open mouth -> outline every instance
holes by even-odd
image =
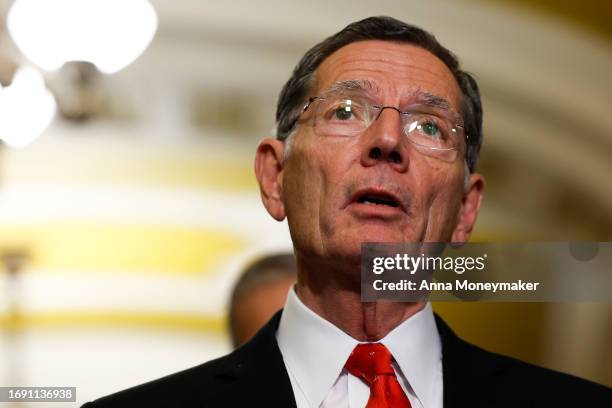
[[[360,195],[359,195],[355,201],[362,204],[388,206],[396,208],[399,207],[399,203],[397,199],[389,194],[383,193],[365,193]]]

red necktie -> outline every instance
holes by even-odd
[[[410,402],[397,380],[396,375],[391,365],[392,359],[392,355],[384,345],[379,343],[369,343],[357,345],[349,357],[345,367],[351,374],[362,379],[370,388],[370,396],[365,408],[411,408]]]

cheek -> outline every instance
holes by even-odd
[[[348,174],[351,167],[351,156],[349,152],[350,147],[345,143],[345,139],[331,140],[323,140],[313,137],[293,146],[293,150],[287,161],[283,179],[285,208],[292,236],[301,242],[297,245],[304,249],[308,248],[312,250],[319,247],[325,239],[334,233],[337,224],[338,212],[344,198],[344,181]]]
[[[318,234],[318,219],[320,198],[322,193],[323,177],[318,157],[301,145],[295,145],[286,163],[283,178],[283,199],[290,230],[294,243],[299,247],[307,246],[309,241],[313,241]]]
[[[313,203],[317,194],[317,181],[319,177],[316,170],[316,167],[312,161],[305,160],[303,155],[298,151],[294,151],[285,170],[283,178],[283,196],[288,216],[290,220],[295,217],[304,217],[308,212],[308,217],[312,211]]]
[[[462,190],[448,186],[447,188],[440,189],[433,198],[431,208],[442,224],[452,224],[452,221],[456,219],[461,206]]]
[[[306,205],[310,208],[316,207],[320,209],[337,198],[343,175],[347,173],[347,169],[343,170],[341,163],[343,155],[341,149],[347,146],[339,146],[314,137],[310,140],[303,142],[294,147],[285,177],[287,184],[291,188],[289,200],[298,201],[300,205]],[[299,196],[299,200],[294,200],[293,197]]]
[[[460,173],[436,166],[432,166],[429,173],[432,176],[428,178],[421,178],[421,182],[419,186],[425,192],[419,205],[424,213],[428,223],[428,229],[439,231],[444,230],[452,230],[460,208],[463,194],[463,180]]]

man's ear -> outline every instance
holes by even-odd
[[[282,183],[284,151],[284,142],[276,139],[266,138],[261,141],[256,151],[255,164],[255,173],[259,184],[262,201],[270,215],[278,221],[282,221],[285,217],[285,212],[284,205],[282,201]]]
[[[467,188],[463,196],[461,208],[456,226],[453,232],[451,242],[456,243],[464,243],[468,241],[477,218],[478,213],[480,209],[483,197],[483,192],[485,184],[484,177],[477,173],[472,173],[469,178]]]

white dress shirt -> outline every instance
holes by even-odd
[[[298,408],[364,408],[369,398],[369,386],[360,379],[349,373],[344,366],[351,352],[360,342],[341,330],[306,307],[301,301],[292,288],[289,292],[276,335],[279,347],[288,372]],[[395,360],[393,365],[398,381],[411,402],[413,408],[442,408],[443,385],[441,344],[430,302],[423,309],[399,325],[379,341],[388,348]]]

